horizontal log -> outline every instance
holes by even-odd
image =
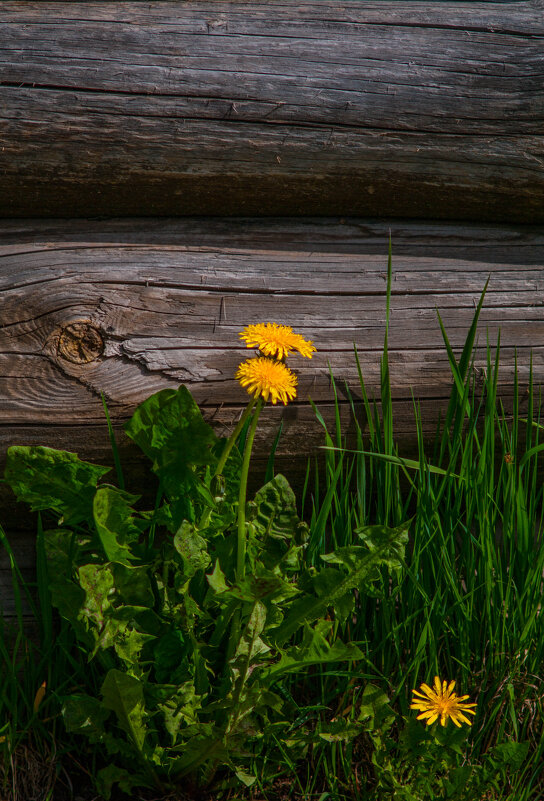
[[[544,18],[542,0],[434,4],[404,0],[353,0],[349,3],[272,0],[257,3],[216,0],[150,3],[36,2],[3,2],[0,27],[0,215],[8,216],[171,215],[310,215],[339,214],[526,222],[544,222],[544,85],[542,81]]]
[[[284,409],[270,407],[263,419],[265,438],[283,415],[290,428],[279,453],[287,456],[312,454],[315,442],[308,434],[308,396],[318,403],[332,403],[329,365],[341,388],[346,382],[356,397],[359,390],[353,344],[358,348],[369,393],[379,392],[379,361],[384,339],[387,248],[390,230],[393,244],[393,276],[389,340],[393,398],[411,404],[412,391],[438,408],[450,392],[451,376],[436,313],[438,308],[455,350],[463,345],[481,291],[490,276],[477,344],[476,367],[485,369],[486,329],[492,344],[502,333],[502,385],[511,385],[516,348],[522,379],[526,376],[531,350],[536,381],[544,375],[543,269],[541,260],[544,232],[537,228],[414,223],[393,225],[357,220],[250,220],[215,221],[206,220],[42,221],[0,222],[0,290],[3,304],[0,331],[0,432],[11,441],[18,427],[34,426],[43,433],[44,444],[68,444],[70,427],[87,426],[94,432],[104,424],[100,393],[106,396],[113,418],[119,425],[151,392],[185,383],[222,433],[230,429],[248,397],[233,377],[237,366],[248,354],[237,335],[245,325],[264,320],[285,321],[317,344],[313,359],[293,359],[299,378],[298,400]]]

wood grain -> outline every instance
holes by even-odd
[[[170,215],[309,215],[338,214],[503,221],[535,223],[544,222],[544,9],[543,0],[433,4],[403,0],[353,0],[349,3],[272,0],[257,3],[217,0],[174,2],[3,2],[0,23],[0,214],[7,216]]]
[[[0,426],[11,431],[14,426],[42,425],[48,441],[55,441],[63,426],[103,425],[100,393],[105,394],[115,421],[125,420],[137,404],[156,390],[185,383],[221,429],[229,429],[247,398],[233,377],[237,366],[249,353],[237,337],[243,326],[263,320],[286,322],[315,342],[318,350],[312,360],[293,359],[299,378],[298,401],[284,410],[270,408],[271,419],[299,420],[309,395],[320,404],[332,402],[329,364],[340,387],[345,382],[357,393],[357,371],[352,347],[356,343],[370,392],[377,391],[385,321],[386,268],[389,230],[393,241],[393,287],[389,345],[394,399],[409,402],[412,394],[435,401],[448,396],[451,376],[436,314],[439,309],[453,347],[461,348],[487,277],[491,278],[481,321],[476,367],[484,368],[486,328],[493,344],[502,329],[502,383],[509,385],[516,347],[523,377],[532,350],[536,378],[541,377],[544,361],[542,232],[540,228],[400,223],[391,227],[383,223],[354,220],[257,220],[215,221],[207,220],[127,220],[103,222],[7,221],[0,224],[0,290],[3,310],[0,331]]]

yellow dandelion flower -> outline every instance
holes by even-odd
[[[247,326],[239,335],[246,343],[249,348],[258,348],[263,355],[277,358],[283,360],[295,350],[305,357],[310,358],[316,349],[311,341],[304,339],[301,335],[294,333],[291,327],[274,323],[260,323]]]
[[[449,717],[453,722],[459,729],[462,722],[472,725],[472,721],[464,713],[475,715],[473,707],[477,707],[477,703],[463,703],[469,696],[457,696],[453,691],[456,682],[452,680],[448,686],[446,681],[441,682],[438,676],[434,678],[434,689],[423,683],[420,687],[420,691],[412,690],[415,696],[410,708],[422,712],[417,716],[417,720],[425,720],[427,725],[431,725],[440,717],[441,726],[445,726]]]
[[[248,392],[256,397],[261,396],[266,402],[269,398],[274,405],[280,399],[285,405],[296,396],[297,377],[284,363],[265,357],[256,357],[247,360],[239,365],[236,375],[237,380]]]

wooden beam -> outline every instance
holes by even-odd
[[[8,216],[171,215],[307,215],[340,214],[544,223],[544,48],[544,9],[541,0],[516,2],[432,3],[406,0],[353,0],[349,3],[276,0],[241,2],[187,0],[180,2],[3,2],[0,32],[0,215]]]
[[[288,429],[279,453],[289,458],[311,455],[321,435],[306,398],[328,406],[332,400],[329,365],[333,371],[347,415],[346,382],[357,399],[359,392],[353,345],[357,346],[370,394],[379,392],[379,363],[384,337],[387,251],[390,230],[393,250],[393,276],[389,343],[393,396],[398,406],[398,434],[409,436],[412,429],[411,392],[436,411],[449,395],[451,376],[436,313],[438,308],[456,352],[462,347],[484,284],[490,278],[477,341],[476,369],[485,369],[486,330],[493,345],[502,329],[502,386],[511,386],[516,348],[523,381],[532,351],[535,381],[544,377],[543,265],[544,230],[536,228],[414,223],[389,224],[357,220],[192,220],[52,221],[0,222],[0,289],[2,304],[0,335],[0,444],[25,439],[19,433],[33,427],[33,441],[69,448],[74,427],[89,432],[80,438],[85,453],[97,436],[107,450],[100,393],[104,393],[114,420],[119,426],[150,393],[185,383],[222,434],[231,429],[247,397],[234,378],[237,365],[251,353],[241,346],[238,334],[246,324],[269,320],[287,323],[315,342],[318,350],[313,359],[292,359],[299,378],[298,401],[284,409],[270,407],[263,416],[261,456],[282,416]]]

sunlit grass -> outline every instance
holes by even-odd
[[[455,356],[439,316],[452,374],[452,392],[446,412],[432,443],[425,443],[419,406],[414,400],[414,430],[418,453],[404,459],[395,446],[386,334],[381,364],[381,396],[378,404],[368,398],[362,363],[356,351],[362,404],[355,404],[347,387],[356,432],[349,443],[343,439],[336,388],[336,427],[328,432],[319,410],[315,409],[326,436],[325,465],[305,492],[306,505],[311,507],[311,539],[307,556],[316,564],[321,552],[356,542],[356,529],[373,522],[396,526],[411,517],[409,557],[396,583],[383,578],[381,598],[361,597],[358,614],[340,635],[359,644],[368,658],[364,669],[354,666],[350,680],[359,686],[369,679],[382,683],[403,715],[409,715],[409,690],[438,674],[455,678],[464,689],[479,696],[478,714],[468,741],[470,759],[480,761],[494,744],[510,740],[531,742],[530,760],[493,798],[524,800],[544,797],[543,746],[544,676],[543,576],[544,572],[541,396],[533,384],[531,363],[527,388],[519,385],[517,363],[512,398],[506,410],[498,394],[500,338],[493,348],[488,341],[483,381],[476,382],[473,360],[477,323],[485,295],[484,289],[460,357]],[[352,793],[355,757],[340,747],[334,757],[332,749],[323,749],[319,765],[337,788],[349,786]],[[347,676],[322,673],[320,700],[327,705],[348,688]]]

